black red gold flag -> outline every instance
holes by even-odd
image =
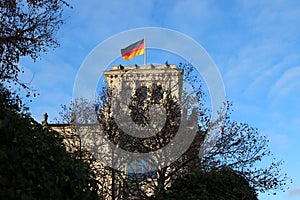
[[[130,60],[134,57],[139,55],[143,55],[145,52],[145,40],[143,39],[141,40],[140,40],[130,45],[123,49],[121,49],[121,53],[123,58],[126,60]]]

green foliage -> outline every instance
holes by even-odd
[[[220,170],[212,170],[208,172],[200,171],[196,172],[192,172],[188,174],[180,175],[177,177],[171,187],[162,194],[156,197],[155,199],[184,199],[195,200],[193,199],[202,200],[229,200],[227,199],[236,200],[257,200],[257,195],[254,189],[250,187],[248,182],[243,176],[232,170],[228,168],[223,168]]]
[[[57,132],[44,128],[30,117],[30,114],[25,112],[20,106],[21,102],[18,98],[14,98],[9,92],[1,87],[0,112],[0,199],[99,199],[97,192],[98,188],[94,175],[87,164],[71,155],[66,152],[65,147],[62,142],[63,138]]]

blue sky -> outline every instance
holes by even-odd
[[[42,55],[42,59],[34,63],[26,58],[22,59],[20,64],[24,67],[26,72],[22,80],[31,81],[32,86],[39,90],[40,96],[34,99],[32,103],[28,103],[36,120],[41,121],[43,113],[47,112],[51,121],[58,116],[61,104],[69,104],[72,98],[72,91],[77,72],[81,64],[91,51],[100,43],[112,36],[126,30],[151,26],[172,29],[188,35],[204,47],[218,67],[222,76],[228,99],[233,102],[233,119],[246,122],[258,128],[262,134],[267,135],[270,140],[270,148],[276,157],[285,161],[282,167],[294,181],[286,193],[279,192],[276,196],[260,195],[260,199],[300,199],[300,175],[298,171],[300,167],[300,116],[300,56],[300,1],[286,0],[230,0],[224,1],[210,0],[150,1],[152,0],[138,1],[129,0],[123,1],[110,1],[90,0],[73,2],[73,9],[67,9],[64,16],[67,22],[56,35],[61,44],[59,48]],[[147,62],[152,62],[150,57]]]

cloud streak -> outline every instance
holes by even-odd
[[[278,79],[271,89],[269,94],[270,98],[275,99],[275,101],[282,100],[288,97],[295,98],[299,98],[300,82],[300,78],[299,80],[300,74],[300,67],[295,67],[285,71],[282,76]]]
[[[290,197],[291,196],[300,196],[300,188],[295,189],[291,190],[289,192]]]

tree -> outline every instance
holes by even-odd
[[[246,123],[233,121],[228,116],[222,127],[220,136],[213,147],[211,147],[207,153],[201,158],[201,168],[208,170],[215,168],[215,169],[219,169],[225,166],[227,166],[243,174],[256,191],[265,192],[269,192],[279,190],[286,190],[286,185],[287,175],[281,172],[281,166],[284,161],[277,161],[268,148],[268,143],[269,141],[266,136],[260,135],[258,129],[253,127]],[[262,167],[261,161],[267,167]],[[263,161],[270,159],[269,163]]]
[[[143,153],[156,150],[167,145],[174,137],[177,133],[180,123],[185,123],[186,128],[185,135],[194,127],[188,125],[195,123],[197,124],[195,137],[190,146],[178,159],[168,165],[146,173],[142,173],[133,170],[131,174],[113,169],[111,169],[112,173],[106,174],[104,179],[110,180],[111,186],[102,192],[107,193],[112,192],[112,199],[121,199],[124,197],[137,197],[140,199],[149,199],[151,194],[154,197],[159,197],[164,194],[167,189],[176,183],[177,174],[188,174],[196,170],[202,173],[211,175],[211,171],[223,172],[224,167],[232,169],[237,174],[245,180],[255,192],[270,192],[273,190],[284,190],[286,187],[287,176],[281,172],[280,166],[283,162],[274,160],[266,164],[266,168],[260,167],[259,162],[273,157],[267,146],[268,141],[266,137],[260,135],[258,130],[245,123],[238,123],[230,119],[231,106],[229,102],[224,102],[224,108],[219,113],[219,118],[214,121],[211,120],[210,113],[203,100],[203,94],[196,70],[190,65],[179,65],[179,68],[184,69],[184,77],[190,84],[192,82],[193,92],[183,89],[181,97],[183,103],[179,106],[178,102],[172,90],[161,90],[158,85],[152,85],[149,87],[140,87],[130,96],[128,101],[112,101],[110,88],[103,89],[99,96],[99,102],[91,103],[89,108],[74,103],[69,110],[69,116],[81,116],[80,122],[89,119],[90,116],[97,116],[99,127],[107,138],[115,145],[129,152],[138,152]],[[166,122],[161,130],[155,136],[146,138],[135,138],[128,134],[123,128],[130,130],[131,126],[130,119],[140,126],[146,126],[151,125],[150,119],[160,113],[150,113],[150,106],[160,103],[166,109]],[[123,109],[121,105],[128,105],[129,113],[127,118],[123,120],[123,124],[117,121],[115,114]],[[218,132],[218,137],[207,137],[210,132],[214,127]],[[161,155],[155,159],[161,161],[168,159],[168,155]],[[142,161],[140,166],[134,164],[132,168],[145,167]],[[157,100],[162,92],[164,97],[163,101]],[[118,190],[120,195],[114,195],[114,190]],[[122,92],[116,96],[127,96]],[[81,110],[80,107],[84,107],[85,111]],[[112,106],[116,106],[115,111]],[[191,114],[187,118],[187,113]],[[157,127],[149,127],[154,129]],[[117,182],[121,184],[114,184]]]
[[[0,79],[2,83],[6,81],[9,82],[14,82],[19,84],[23,87],[28,89],[28,85],[21,82],[18,77],[19,74],[22,70],[18,64],[19,61],[22,56],[30,56],[34,61],[39,58],[40,53],[48,51],[51,47],[56,47],[59,45],[55,38],[55,34],[63,23],[62,14],[64,7],[71,7],[65,0],[41,0],[37,1],[31,0],[1,0],[0,3]]]
[[[0,198],[3,199],[99,199],[97,182],[94,174],[87,163],[71,154],[66,152],[66,149],[62,142],[63,138],[60,133],[49,129],[39,124],[31,118],[26,107],[22,106],[22,101],[0,85],[0,156]]]
[[[208,172],[200,171],[195,171],[187,174],[183,174],[179,175],[175,178],[174,182],[161,196],[157,196],[153,199],[176,199],[201,200],[212,199],[225,200],[229,199],[234,200],[257,200],[257,195],[255,190],[250,186],[248,182],[243,175],[236,172],[229,168],[223,168],[218,170],[215,169]]]
[[[94,172],[97,180],[98,181],[99,191],[98,191],[104,199],[117,199],[113,197],[117,196],[121,197],[123,192],[120,190],[123,190],[121,178],[120,173],[116,173],[116,171],[111,168],[104,165],[95,158],[91,151],[88,151],[84,144],[84,137],[83,133],[89,133],[87,137],[93,141],[97,142],[97,149],[105,148],[105,144],[97,137],[99,134],[99,125],[98,121],[94,117],[95,108],[95,104],[84,99],[77,99],[72,102],[71,107],[62,104],[62,110],[59,115],[56,119],[57,124],[52,124],[48,126],[50,126],[58,131],[62,135],[65,137],[64,142],[68,151],[77,157],[84,160]],[[110,180],[113,177],[117,177],[115,181]],[[105,158],[103,155],[102,157],[104,160]]]

